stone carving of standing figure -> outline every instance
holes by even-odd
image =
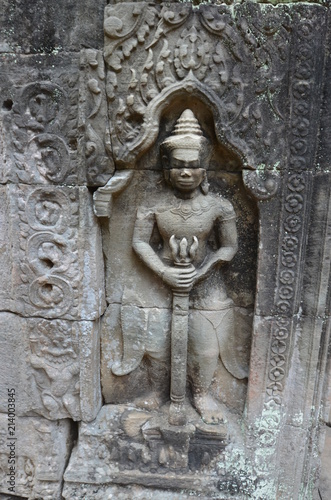
[[[220,423],[223,417],[218,404],[209,391],[217,365],[218,356],[221,355],[224,365],[235,375],[236,369],[229,353],[228,341],[234,335],[233,302],[227,296],[225,288],[217,280],[207,279],[223,263],[231,261],[237,251],[237,236],[235,214],[232,204],[221,196],[209,193],[206,173],[208,153],[208,143],[193,112],[189,108],[182,113],[176,124],[173,134],[162,143],[161,152],[165,178],[171,189],[158,199],[154,207],[139,207],[134,229],[133,248],[142,261],[172,289],[174,296],[172,330],[172,361],[170,423],[180,426],[186,422],[183,414],[186,379],[186,364],[192,389],[194,406],[206,424]],[[161,236],[161,249],[155,249],[150,243],[155,225]],[[120,365],[128,367],[130,351],[124,348],[123,359],[118,366],[113,367],[113,372],[120,374]],[[157,356],[162,357],[162,350],[169,350],[169,344],[160,339]],[[212,248],[209,241],[213,231],[218,241],[218,249]],[[145,354],[153,356],[145,345]],[[164,359],[170,354],[164,351]]]

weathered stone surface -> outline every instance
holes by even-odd
[[[218,483],[215,479],[215,472],[220,474],[220,461],[226,444],[231,438],[231,434],[238,433],[236,426],[232,424],[228,429],[223,425],[209,426],[203,423],[199,415],[190,408],[187,425],[183,427],[168,425],[167,408],[163,409],[163,417],[160,422],[158,411],[149,412],[127,405],[104,405],[95,422],[89,425],[81,424],[78,445],[74,450],[68,467],[65,474],[66,485],[70,487],[74,484],[85,483],[97,486],[114,482],[125,484],[133,483],[156,487],[193,489],[208,494],[219,491]]]
[[[72,446],[71,423],[69,419],[58,422],[53,422],[40,418],[15,418],[15,439],[9,435],[8,416],[0,413],[1,450],[0,455],[0,495],[6,498],[6,494],[27,498],[41,498],[45,500],[60,500],[63,474]],[[15,454],[15,474],[14,487],[8,483],[10,453]]]
[[[101,255],[100,235],[92,212],[91,197],[86,188],[50,187],[36,187],[21,185],[12,185],[2,188],[1,206],[2,212],[9,223],[5,225],[4,247],[10,244],[13,251],[4,254],[5,279],[0,306],[1,310],[10,310],[26,316],[39,316],[49,319],[55,318],[92,320],[98,318],[104,309],[103,281],[103,263]]]
[[[59,498],[64,477],[64,498],[200,498],[311,499],[329,497],[323,468],[319,493],[317,487],[325,424],[329,424],[330,352],[330,192],[331,42],[329,2],[243,1],[98,2],[60,3],[0,0],[0,230],[0,327],[1,421],[6,425],[6,392],[15,380],[19,435],[17,494],[30,498]],[[81,421],[76,448],[70,453],[75,433],[73,421]],[[1,469],[8,467],[1,447]],[[101,409],[100,370],[104,405]],[[56,472],[49,465],[53,453]],[[209,276],[203,275],[210,262]]]
[[[79,67],[79,54],[71,54],[61,53],[28,57],[13,54],[6,54],[2,56],[0,64],[1,70],[0,85],[2,97],[2,104],[0,116],[0,127],[3,133],[3,146],[0,150],[1,163],[0,183],[6,182],[32,184],[83,184],[86,177],[85,171],[79,169],[78,130],[79,73],[75,67]],[[17,71],[17,66],[25,68],[25,72],[21,73]]]
[[[330,452],[331,444],[331,432],[329,426],[326,430],[325,444],[323,443],[324,447],[324,451],[321,457],[321,470],[319,486],[319,495],[322,500],[327,499],[331,490],[331,486],[330,473],[329,473],[331,465],[331,456]]]
[[[0,115],[0,128],[2,135],[0,149],[0,183],[55,184],[75,185],[79,184],[102,185],[108,180],[114,169],[109,134],[109,126],[106,120],[107,112],[105,93],[105,76],[102,52],[94,49],[89,49],[71,55],[60,51],[54,53],[37,55],[28,58],[15,54],[4,54],[0,62],[0,86],[2,97],[2,105]],[[24,74],[17,73],[17,65],[24,66],[26,70]]]
[[[80,64],[81,68],[80,93],[79,118],[78,123],[79,136],[78,143],[78,155],[80,159],[80,170],[86,173],[86,180],[89,185],[96,186],[104,185],[109,179],[114,171],[114,165],[112,157],[112,151],[109,128],[107,117],[106,80],[105,67],[102,52],[90,49],[81,50]]]
[[[283,113],[286,113],[286,92],[285,81],[281,76],[287,67],[289,55],[289,33],[290,17],[287,8],[277,8],[275,17],[272,6],[265,6],[265,19],[274,15],[273,37],[268,39],[269,32],[268,23],[258,19],[260,7],[250,2],[235,6],[234,17],[231,8],[221,5],[201,5],[199,11],[193,11],[190,3],[172,3],[169,7],[151,3],[146,10],[144,2],[111,4],[105,8],[105,59],[108,67],[107,88],[111,113],[117,117],[111,126],[114,156],[119,162],[130,163],[148,146],[152,145],[158,133],[158,117],[167,107],[170,112],[174,94],[181,100],[199,98],[211,109],[217,124],[216,135],[242,157],[244,165],[254,167],[261,165],[275,167],[282,163],[286,145],[281,138],[284,130]],[[265,54],[269,61],[268,70],[262,64],[263,57],[259,50],[257,40],[269,46]],[[272,103],[259,99],[258,95],[266,95],[270,89],[274,85]],[[271,145],[278,137],[277,159]],[[119,19],[123,19],[129,31],[122,30]],[[129,74],[133,63],[135,73]]]
[[[99,344],[98,324],[86,321],[74,322],[62,320],[47,320],[40,318],[28,319],[9,313],[0,313],[0,343],[2,356],[0,384],[1,397],[0,412],[7,413],[7,389],[13,386],[17,394],[17,416],[39,415],[51,420],[70,418],[74,420],[90,421],[95,418],[101,406]]]
[[[178,492],[167,491],[163,489],[147,488],[136,485],[131,485],[123,486],[117,485],[107,486],[101,485],[96,488],[96,486],[84,483],[78,484],[72,484],[66,482],[63,491],[64,498],[68,500],[70,499],[85,500],[88,498],[92,498],[96,500],[103,500],[106,498],[115,498],[119,500],[128,500],[132,498],[136,498],[140,500],[152,500],[157,497],[167,500],[189,500],[193,497],[201,497],[200,493],[195,494],[191,493],[187,494],[182,491]]]
[[[106,2],[102,0],[96,4],[87,0],[72,5],[63,0],[56,4],[39,0],[32,5],[20,0],[14,3],[7,0],[1,0],[0,18],[1,30],[1,52],[12,52],[26,54],[43,53],[50,54],[62,51],[78,52],[82,45],[96,47],[102,47],[102,19],[104,6]]]

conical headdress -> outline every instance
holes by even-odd
[[[169,153],[177,149],[199,150],[200,154],[204,156],[205,150],[206,152],[207,141],[203,134],[199,123],[191,109],[186,109],[180,116],[175,125],[173,133],[161,145],[163,155],[164,153],[168,158]]]
[[[181,115],[177,121],[175,125],[174,132],[173,136],[184,135],[193,135],[199,137],[203,135],[199,123],[194,114],[190,109],[186,109]]]

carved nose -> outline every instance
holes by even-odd
[[[190,177],[191,175],[190,171],[186,169],[183,169],[181,173],[181,176],[184,177]]]

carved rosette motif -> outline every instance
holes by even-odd
[[[20,279],[22,284],[19,288],[19,295],[24,303],[24,313],[33,316],[43,316],[47,318],[54,318],[66,315],[77,317],[78,295],[78,287],[80,276],[76,243],[78,227],[78,190],[40,187],[32,190],[28,194],[22,186],[18,194],[18,204],[20,223],[20,268],[21,272]]]
[[[278,468],[278,441],[282,433],[283,417],[283,409],[285,402],[285,385],[290,363],[291,345],[294,328],[299,329],[293,316],[299,309],[299,297],[301,282],[303,256],[306,244],[305,238],[307,221],[305,215],[310,198],[309,173],[313,165],[315,141],[312,133],[314,125],[311,118],[314,112],[314,108],[319,106],[319,94],[316,90],[316,46],[312,42],[312,37],[317,33],[316,26],[322,26],[321,33],[323,33],[323,22],[316,9],[315,13],[303,7],[296,10],[293,21],[294,30],[293,57],[293,82],[291,88],[291,113],[290,122],[288,170],[283,174],[283,187],[280,238],[277,278],[274,302],[274,312],[276,319],[271,322],[271,335],[267,373],[265,400],[260,420],[256,421],[254,442],[256,447],[255,456],[255,473],[261,478],[262,490],[265,478],[269,476],[268,494],[278,496],[276,491]],[[314,42],[320,44],[322,37]]]
[[[285,154],[285,144],[277,150],[277,159],[273,145],[275,140],[279,141],[285,126],[286,110],[285,77],[288,64],[288,46],[290,17],[286,10],[268,7],[268,15],[258,22],[249,19],[259,17],[250,15],[256,6],[243,6],[233,12],[227,6],[203,5],[197,10],[193,10],[191,4],[153,5],[138,2],[106,6],[104,27],[105,33],[105,49],[104,54],[107,65],[107,93],[113,150],[116,160],[126,166],[132,165],[136,158],[154,142],[159,130],[159,121],[163,110],[177,97],[194,96],[201,100],[213,112],[219,140],[241,155],[245,167],[256,168],[261,165],[275,167],[280,156]]]
[[[288,353],[292,323],[291,318],[296,306],[296,295],[299,284],[298,280],[300,268],[301,249],[305,244],[304,239],[304,218],[306,199],[309,194],[307,171],[310,167],[311,155],[310,133],[311,125],[310,116],[313,96],[314,78],[314,47],[311,42],[314,31],[315,19],[306,19],[303,15],[296,31],[298,37],[292,88],[292,107],[289,170],[285,177],[285,188],[283,192],[283,223],[277,285],[275,299],[276,314],[280,317],[276,320],[272,333],[271,354],[269,369],[269,383],[267,388],[268,400],[281,405],[284,386],[283,381],[286,374]]]

